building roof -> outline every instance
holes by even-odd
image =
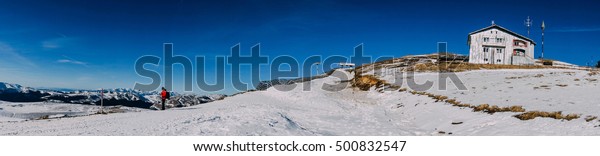
[[[512,35],[528,41],[536,45],[536,43],[532,40],[526,37],[516,33],[498,25],[494,24],[493,24],[489,26],[478,30],[470,33],[469,32],[468,43],[470,43],[470,35],[481,32],[491,29],[495,28],[499,30],[503,31]]]

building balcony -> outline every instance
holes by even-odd
[[[485,46],[491,46],[502,47],[506,47],[506,43],[504,42],[482,42],[482,45]]]

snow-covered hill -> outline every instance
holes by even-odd
[[[93,105],[81,105],[66,103],[58,103],[36,102],[10,102],[0,101],[0,122],[12,122],[45,119],[67,118],[74,117],[78,117],[92,115],[97,114],[101,111],[101,107]],[[110,113],[123,112],[121,113],[130,112],[148,111],[150,110],[137,108],[116,106],[111,106],[109,107],[104,107],[104,112]]]
[[[2,82],[0,82],[0,100],[18,102],[36,102],[43,101],[42,97],[50,95],[51,94],[45,91],[39,91],[35,89],[28,87],[24,87],[18,84],[14,84]]]
[[[354,74],[343,70],[337,70],[331,76],[302,83],[310,83],[311,91],[304,91],[301,84],[284,85],[260,91],[249,92],[206,104],[180,108],[174,108],[167,111],[147,111],[57,119],[46,121],[0,122],[0,135],[600,135],[600,123],[597,119],[586,121],[585,115],[596,115],[600,108],[595,97],[598,82],[591,80],[599,77],[586,71],[546,69],[534,69],[530,70],[482,70],[462,72],[458,74],[471,90],[462,92],[452,90],[439,92],[433,89],[426,92],[442,94],[460,101],[472,103],[487,103],[501,106],[518,104],[527,110],[554,111],[562,111],[582,114],[581,118],[570,120],[547,118],[541,117],[529,120],[521,120],[513,116],[523,112],[499,112],[491,114],[483,111],[475,111],[468,107],[459,107],[442,100],[437,100],[430,97],[411,93],[400,88],[391,87],[386,89],[373,87],[364,92],[348,84],[352,81],[340,80],[340,76],[352,78]],[[548,78],[543,79],[529,78],[509,78],[541,73]],[[419,79],[434,76],[439,73],[420,73],[414,77]],[[377,73],[375,77],[391,81],[389,75]],[[548,85],[550,89],[534,89],[538,85]],[[550,72],[572,75],[551,76]],[[546,83],[568,84],[563,87]]]
[[[33,89],[28,87],[24,87],[18,84],[13,84],[2,82],[0,82],[0,93],[10,93],[19,92],[23,92],[27,93],[28,92],[33,91]]]

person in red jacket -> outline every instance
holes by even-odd
[[[161,95],[162,103],[162,110],[165,110],[165,103],[166,99],[170,98],[169,97],[169,94],[163,86],[162,89]]]

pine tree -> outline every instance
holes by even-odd
[[[596,68],[600,68],[600,60],[599,60],[596,65]]]

